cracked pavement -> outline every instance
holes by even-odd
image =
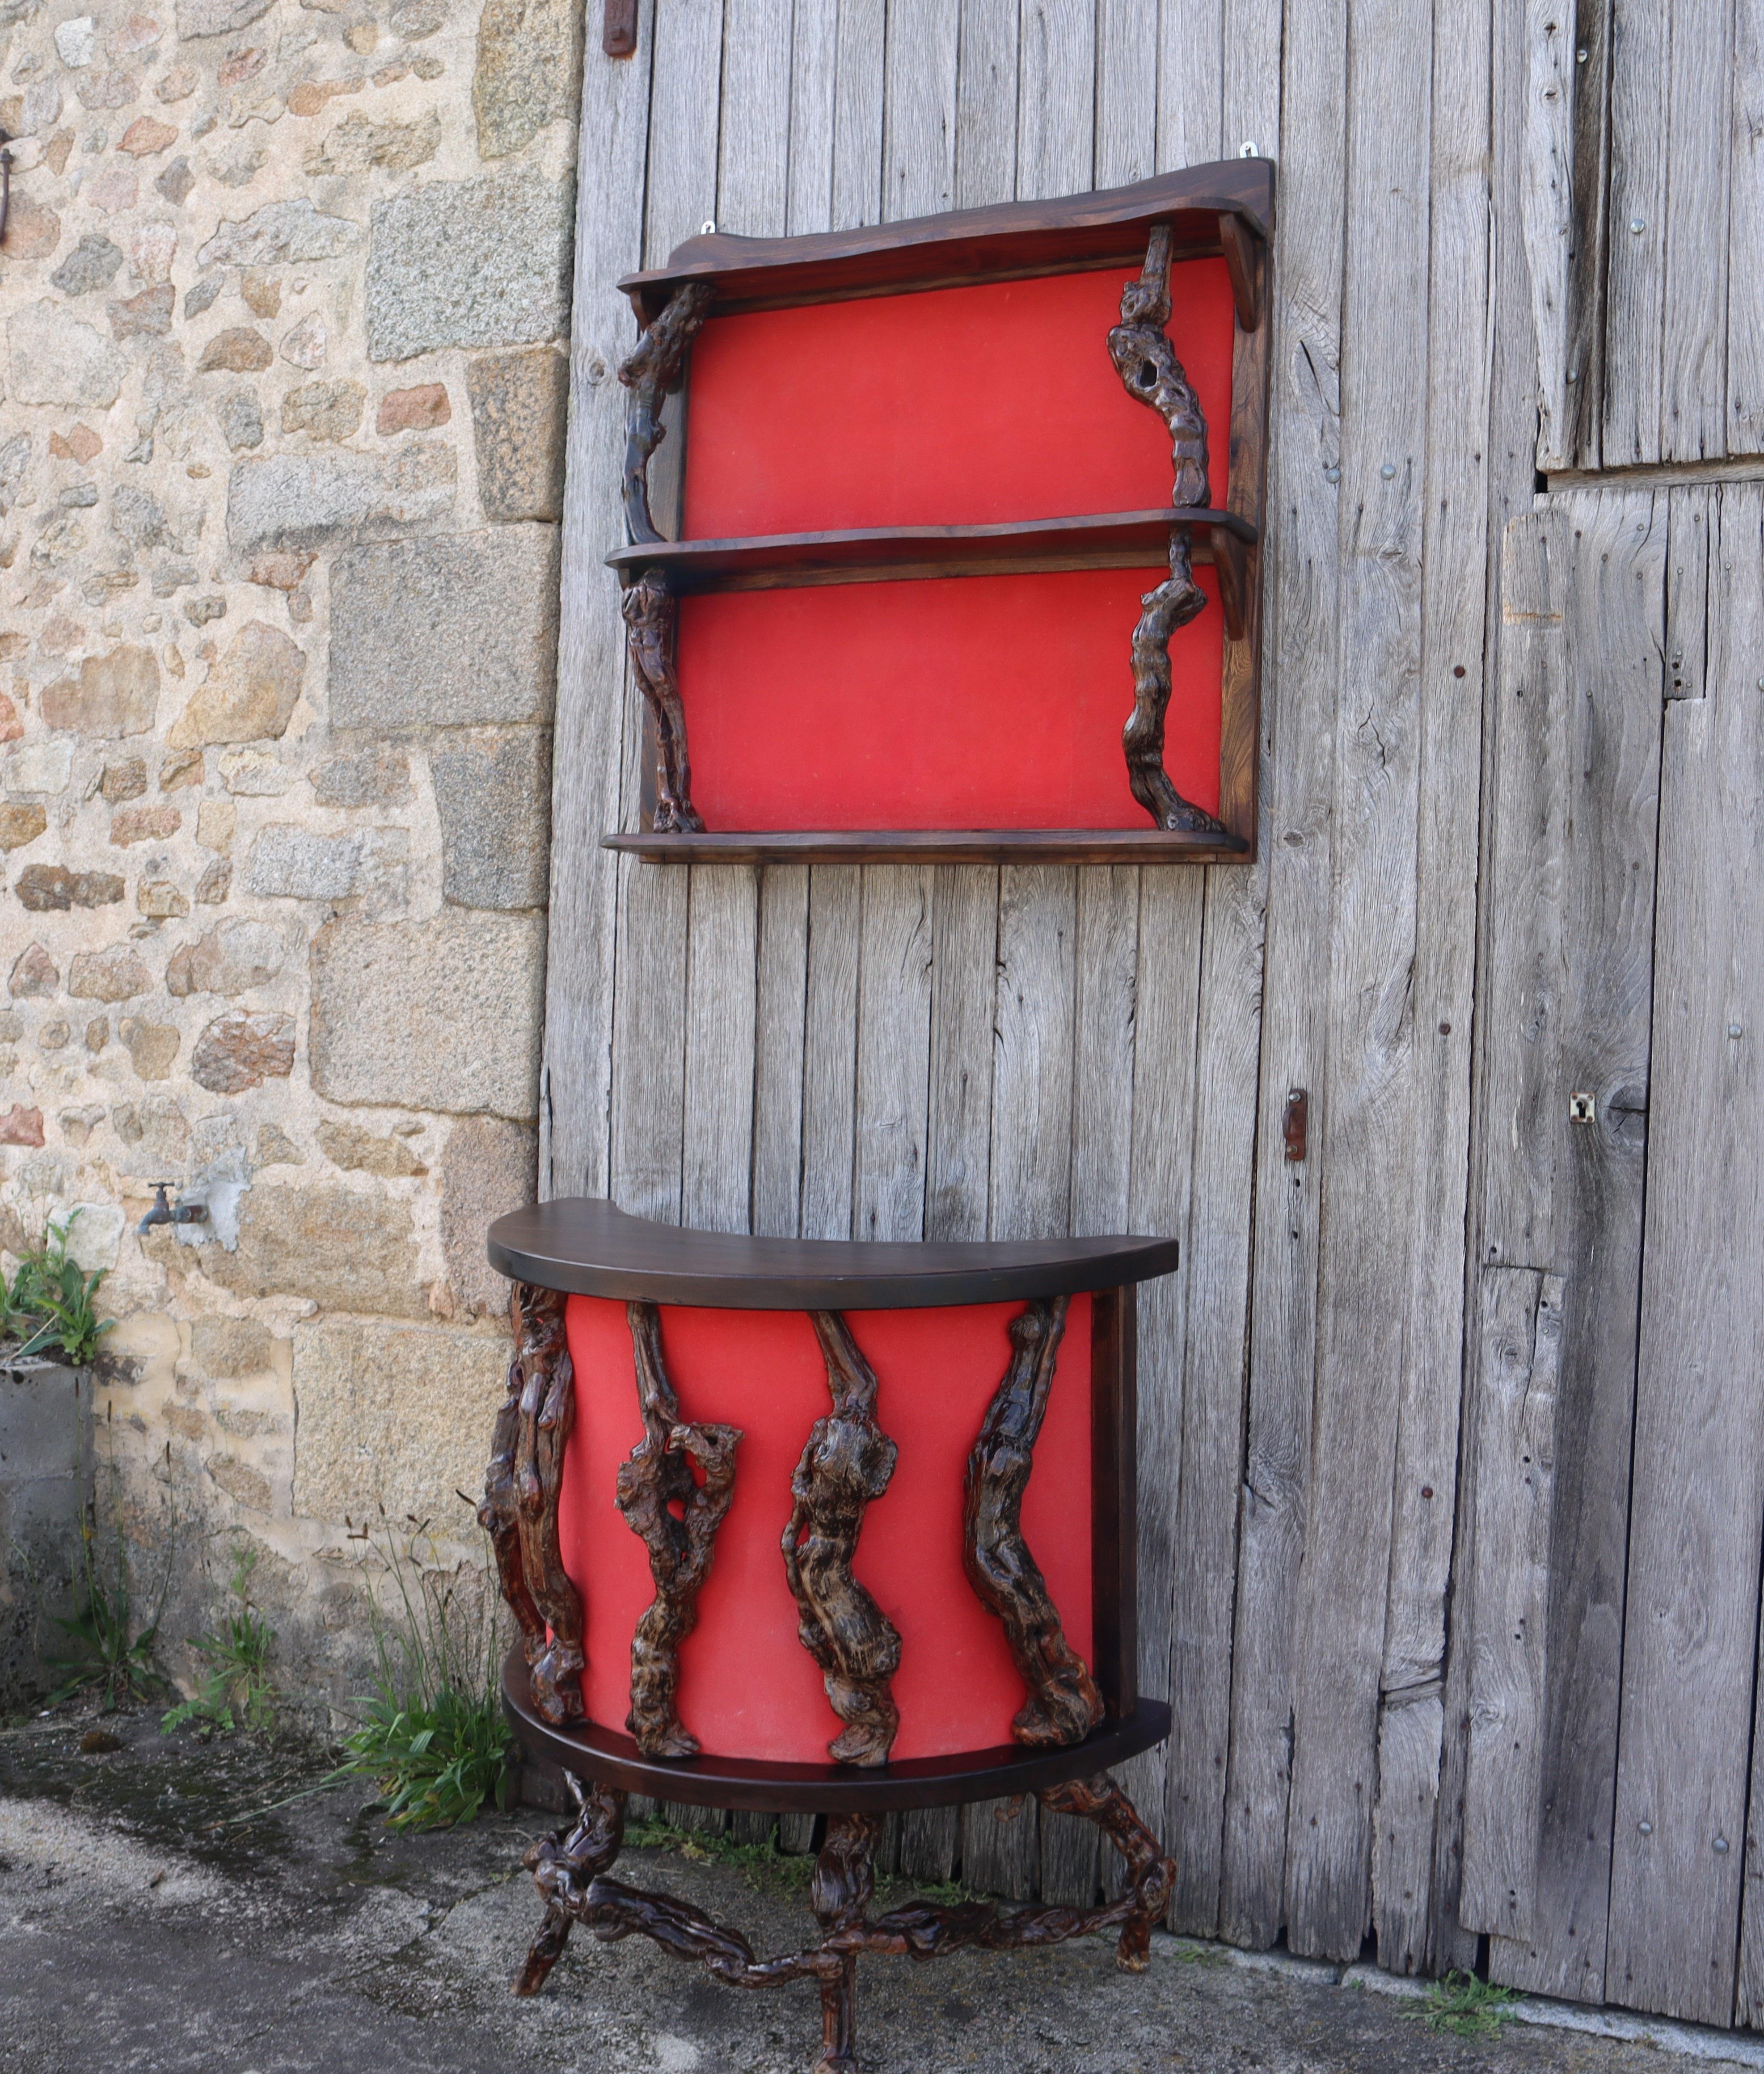
[[[108,1720],[122,1747],[95,1755],[78,1748],[90,1718],[33,1721],[0,1732],[0,2064],[27,2074],[807,2074],[819,2039],[818,2003],[812,1984],[752,1994],[727,1989],[639,1938],[603,1946],[579,1931],[541,1996],[521,2002],[507,1989],[540,1915],[520,1853],[555,1819],[529,1809],[428,1837],[389,1833],[358,1787],[315,1791],[323,1761],[242,1740],[162,1739],[146,1713]],[[1663,2057],[1650,2047],[1510,2025],[1498,2038],[1459,2039],[1427,2029],[1413,2006],[1288,1970],[1258,1969],[1160,1936],[1146,1975],[1120,1974],[1103,1939],[1022,1955],[968,1953],[931,1965],[867,1960],[860,1969],[857,2047],[866,2074],[1146,2074],[1167,2069],[1337,2074],[1339,2070],[1560,2070],[1560,2074],[1662,2074]],[[736,1866],[634,1850],[620,1861],[623,1877],[672,1892],[744,1928],[758,1950],[788,1949],[812,1927],[801,1898],[754,1889]]]

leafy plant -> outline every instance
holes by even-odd
[[[1512,1989],[1484,1981],[1469,1973],[1453,1970],[1431,1985],[1421,2012],[1429,2027],[1461,2036],[1497,2035],[1510,2016],[1516,1996]]]
[[[97,1532],[89,1509],[81,1522],[83,1606],[72,1618],[56,1617],[56,1624],[76,1646],[75,1655],[49,1659],[51,1669],[72,1674],[49,1698],[52,1707],[91,1687],[101,1687],[101,1711],[109,1712],[130,1701],[150,1699],[167,1683],[153,1663],[159,1622],[171,1576],[176,1528],[174,1512],[165,1573],[151,1620],[134,1633],[126,1561],[119,1541],[113,1567],[115,1582],[106,1584],[93,1554]]]
[[[366,1591],[378,1665],[372,1693],[357,1696],[362,1724],[344,1740],[345,1761],[330,1776],[333,1781],[362,1776],[376,1783],[390,1828],[423,1831],[471,1821],[490,1803],[506,1811],[515,1785],[511,1736],[499,1701],[494,1614],[470,1605],[462,1590],[466,1566],[441,1569],[425,1522],[415,1522],[403,1546],[388,1528],[383,1558],[396,1584],[399,1606],[390,1622],[370,1580]],[[428,1561],[419,1560],[419,1545],[427,1536]]]
[[[725,1864],[739,1871],[746,1884],[756,1892],[795,1894],[807,1891],[816,1861],[813,1853],[786,1853],[780,1848],[776,1827],[764,1843],[741,1842],[729,1835],[687,1829],[659,1818],[626,1823],[623,1841],[629,1847],[671,1849],[692,1862]],[[910,1881],[896,1875],[878,1874],[876,1884],[878,1894],[889,1903],[906,1894],[941,1906],[954,1906],[980,1898],[959,1881],[929,1883]]]
[[[162,1719],[162,1733],[168,1733],[191,1721],[231,1733],[237,1727],[265,1734],[275,1724],[275,1695],[266,1667],[274,1638],[267,1622],[250,1599],[250,1580],[258,1560],[256,1550],[246,1546],[238,1551],[229,1589],[236,1603],[217,1628],[195,1639],[191,1646],[206,1666],[195,1695],[171,1708]]]
[[[20,1337],[19,1356],[32,1354],[51,1345],[59,1345],[71,1365],[83,1365],[90,1361],[102,1336],[113,1328],[115,1320],[97,1319],[93,1301],[106,1275],[101,1270],[89,1273],[68,1253],[69,1238],[80,1209],[72,1208],[59,1225],[52,1218],[47,1222],[42,1245],[24,1254],[10,1287],[4,1291],[4,1316],[0,1320],[0,1331]]]

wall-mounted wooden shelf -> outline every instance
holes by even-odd
[[[626,542],[605,557],[621,583],[634,677],[645,702],[642,828],[607,835],[605,845],[652,862],[1221,862],[1252,860],[1256,841],[1261,572],[1269,365],[1266,315],[1273,168],[1254,159],[1193,168],[1113,191],[781,241],[708,233],[622,283],[645,329],[619,376],[631,394],[624,473]],[[649,461],[665,440],[669,461],[651,490]]]

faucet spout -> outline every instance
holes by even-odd
[[[156,1225],[202,1223],[208,1221],[208,1211],[204,1204],[180,1202],[174,1207],[168,1200],[168,1190],[171,1184],[163,1182],[154,1184],[155,1200],[152,1206],[139,1221],[136,1228],[138,1235],[143,1235]]]

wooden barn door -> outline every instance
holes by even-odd
[[[1510,525],[1506,539],[1486,909],[1478,1262],[1465,1441],[1454,1663],[1468,1725],[1459,1923],[1489,1936],[1492,1977],[1531,1989],[1729,2024],[1764,2017],[1764,1903],[1754,1729],[1764,1491],[1764,1268],[1758,1143],[1764,1120],[1764,840],[1758,805],[1764,768],[1764,494],[1755,483],[1564,493]]]

